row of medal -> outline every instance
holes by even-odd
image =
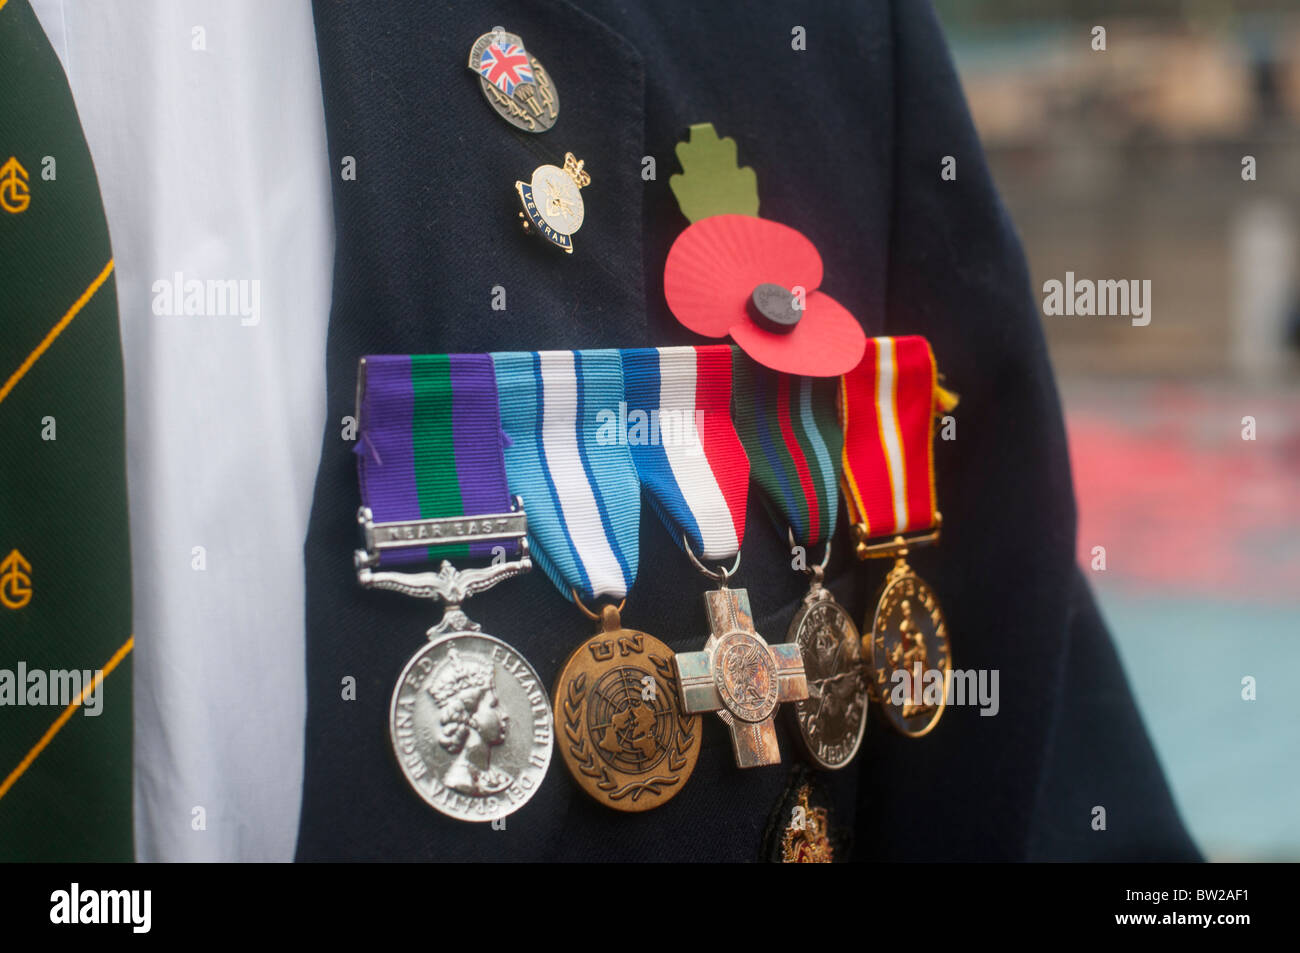
[[[762,368],[730,345],[687,347],[365,357],[359,366],[358,397],[361,549],[354,555],[360,585],[443,602],[443,615],[401,673],[390,706],[390,734],[398,765],[419,796],[444,814],[471,822],[501,818],[525,804],[542,783],[555,745],[579,786],[616,811],[646,811],[670,800],[686,783],[701,752],[701,715],[714,712],[729,728],[737,765],[744,768],[780,763],[774,716],[787,702],[804,756],[823,769],[843,768],[859,751],[870,697],[877,700],[896,729],[915,737],[931,730],[942,713],[951,665],[944,622],[936,596],[904,561],[909,548],[939,537],[932,457],[933,420],[942,393],[928,342],[916,336],[871,339],[859,368],[841,378],[794,377]],[[552,702],[533,666],[509,644],[483,632],[464,612],[465,601],[535,565],[596,624],[596,633],[576,647],[557,677]],[[691,563],[717,586],[704,594],[709,636],[700,651],[675,653],[653,635],[623,627],[619,614],[636,580],[643,494]],[[731,585],[738,576],[751,477],[811,582],[783,643],[770,644],[755,628],[747,591]],[[857,556],[895,558],[864,636],[822,583],[843,487]]]

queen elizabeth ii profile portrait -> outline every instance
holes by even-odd
[[[483,796],[506,790],[514,780],[507,772],[491,768],[491,749],[505,743],[510,718],[501,707],[495,688],[493,663],[473,656],[461,656],[453,646],[443,661],[435,667],[427,683],[427,690],[438,710],[437,741],[454,759],[441,780],[446,787],[468,796]]]

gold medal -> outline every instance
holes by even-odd
[[[874,614],[865,621],[862,645],[870,691],[892,725],[905,736],[920,737],[932,731],[946,707],[953,666],[946,623],[935,592],[906,563],[911,548],[938,542],[943,521],[937,503],[933,450],[935,417],[956,407],[957,397],[940,386],[935,361],[927,340],[918,336],[871,338],[862,362],[841,380],[841,415],[845,430],[844,461],[842,484],[852,527],[855,554],[859,559],[892,558],[896,561],[882,584]]]
[[[600,631],[573,651],[558,676],[554,696],[561,755],[573,778],[586,793],[607,807],[626,812],[648,811],[668,801],[684,787],[697,762],[701,746],[700,719],[683,711],[673,668],[673,651],[648,633],[623,628],[618,608],[606,605],[598,616],[574,599],[585,613],[600,623]]]
[[[882,586],[868,633],[863,639],[863,653],[868,670],[871,693],[895,728],[909,737],[920,737],[932,730],[938,722],[946,705],[952,665],[945,619],[937,598],[930,587],[907,564],[902,551]]]

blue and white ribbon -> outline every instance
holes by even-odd
[[[603,596],[620,599],[626,595],[637,574],[641,485],[626,443],[608,437],[610,414],[616,415],[623,396],[622,364],[618,350],[494,352],[502,428],[506,436],[505,461],[510,492],[523,498],[533,554],[547,575],[567,597],[571,587],[585,600]]]

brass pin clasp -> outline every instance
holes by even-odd
[[[901,558],[907,555],[912,547],[937,543],[940,537],[942,524],[942,514],[936,511],[933,529],[926,532],[909,536],[897,535],[890,540],[873,543],[869,542],[871,536],[865,523],[853,524],[851,531],[855,542],[854,553],[859,560],[874,558]]]

